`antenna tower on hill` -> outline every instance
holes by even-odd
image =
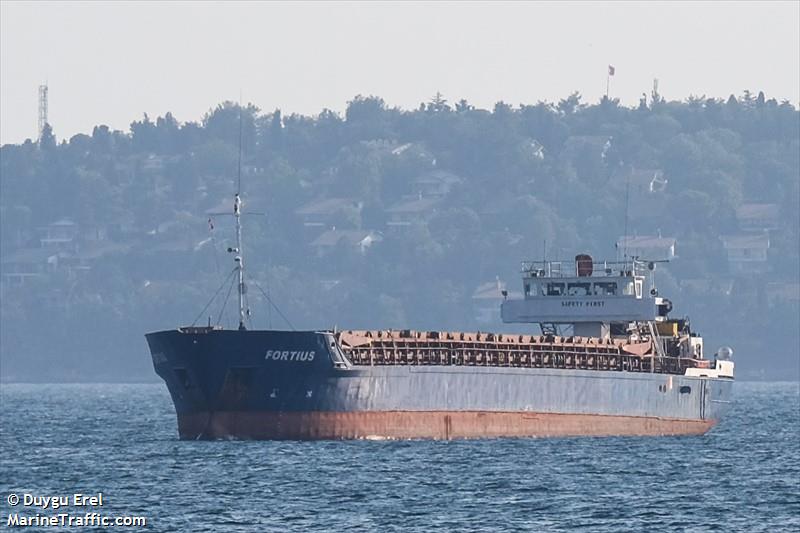
[[[48,84],[39,85],[38,92],[38,138],[40,141],[45,126],[48,122]]]

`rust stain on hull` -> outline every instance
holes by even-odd
[[[700,435],[706,433],[716,421],[627,416],[514,412],[462,411],[435,411],[289,412],[247,412],[221,411],[178,415],[179,434],[182,439],[206,439],[229,438],[264,440],[330,440],[353,439],[436,439],[441,440],[509,437],[629,436]]]

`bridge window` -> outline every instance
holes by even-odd
[[[565,283],[550,282],[546,284],[546,296],[563,296],[565,293]]]
[[[635,283],[635,288],[636,298],[641,298],[642,294],[642,281],[640,280],[636,280]]]
[[[541,296],[542,294],[539,283],[534,283],[527,282],[525,285],[525,296]]]
[[[590,287],[591,283],[567,283],[567,294],[570,296],[585,296],[589,295]]]
[[[594,284],[594,295],[599,296],[617,296],[617,284],[614,282],[598,282]]]

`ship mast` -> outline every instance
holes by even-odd
[[[237,191],[234,201],[234,215],[236,223],[236,255],[234,259],[237,265],[236,267],[238,275],[238,293],[239,315],[239,330],[245,330],[244,318],[246,313],[245,311],[244,296],[246,292],[246,288],[244,280],[244,271],[242,247],[241,205],[241,198]]]
[[[237,170],[237,190],[234,200],[234,212],[236,231],[236,255],[234,259],[237,265],[238,277],[239,330],[246,330],[244,321],[246,312],[245,307],[244,297],[246,293],[246,288],[244,278],[244,270],[242,244],[241,203],[241,171],[242,149],[242,111],[240,102],[239,109],[239,148]]]

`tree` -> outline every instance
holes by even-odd
[[[135,150],[145,152],[154,152],[158,151],[160,145],[158,137],[156,133],[156,127],[150,119],[147,113],[144,113],[142,121],[133,121],[130,126],[132,143]]]
[[[387,111],[384,100],[378,97],[357,95],[353,100],[349,102],[345,114],[345,131],[350,142],[392,137],[388,130]]]
[[[275,109],[271,114],[258,118],[259,144],[260,155],[282,153],[284,146],[284,127],[282,114],[280,109]],[[266,164],[266,161],[261,162]]]
[[[162,153],[174,153],[180,149],[180,127],[178,122],[169,111],[162,117],[158,117],[156,121],[156,136],[159,148]]]
[[[273,113],[271,118],[270,125],[271,140],[277,145],[282,137],[283,129],[282,115],[280,109],[276,109]]]
[[[508,104],[502,101],[499,101],[495,103],[493,111],[493,117],[506,120],[514,116],[513,108]]]
[[[560,100],[557,106],[558,111],[563,115],[570,115],[575,113],[586,106],[581,103],[581,95],[577,91],[572,93],[566,98]]]
[[[383,99],[378,97],[357,95],[353,100],[349,101],[345,114],[345,118],[348,123],[373,123],[379,121],[385,108],[385,103]]]
[[[470,105],[467,100],[462,98],[456,103],[455,110],[460,113],[470,111],[474,109],[474,106]]]
[[[56,147],[56,139],[51,127],[49,123],[45,123],[40,136],[39,141],[39,146],[42,151],[47,152],[52,152]]]
[[[643,131],[646,139],[652,146],[659,147],[663,145],[673,137],[682,131],[680,122],[667,113],[657,113],[647,117],[644,122],[643,127]]]
[[[99,154],[110,155],[113,148],[112,136],[108,126],[104,125],[94,126],[92,134],[93,149]]]
[[[654,108],[665,102],[663,98],[658,91],[657,79],[654,83],[653,88],[651,92],[651,108]]]
[[[447,101],[441,93],[437,91],[437,92],[428,104],[427,109],[428,111],[436,113],[449,111],[451,110],[447,102]]]
[[[203,120],[203,125],[209,137],[221,140],[238,146],[241,132],[242,150],[245,155],[252,154],[254,150],[256,137],[255,118],[259,110],[252,103],[244,107],[229,101],[225,101],[206,114]]]

